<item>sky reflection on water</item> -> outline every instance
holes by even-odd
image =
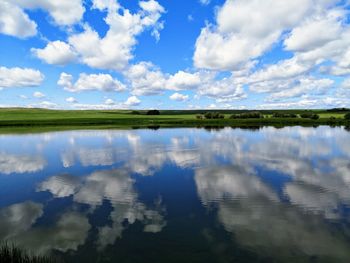
[[[256,131],[228,128],[216,131],[209,131],[202,129],[176,129],[116,131],[112,130],[94,131],[75,131],[21,135],[0,135],[0,239],[12,241],[37,253],[52,253],[70,262],[216,262],[350,262],[350,226],[349,221],[350,189],[350,133],[342,128],[321,127],[317,128],[290,127],[281,129],[265,128]]]

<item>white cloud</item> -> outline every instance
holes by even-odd
[[[232,76],[225,78],[217,80],[215,79],[215,75],[209,76],[207,80],[201,84],[196,93],[200,96],[206,96],[210,98],[213,98],[217,100],[217,102],[227,102],[235,100],[240,100],[246,98],[247,95],[244,90],[242,85]]]
[[[53,64],[62,65],[67,64],[75,60],[76,58],[76,54],[72,49],[72,47],[64,42],[60,41],[52,41],[54,42],[49,42],[45,48],[41,49],[37,49],[33,48],[31,49],[32,53],[40,59],[44,61],[49,64]]]
[[[37,24],[29,18],[29,16],[25,13],[25,9],[31,10],[36,9],[43,9],[49,13],[57,25],[68,26],[76,23],[80,21],[85,10],[82,3],[82,0],[62,0],[58,1],[52,0],[2,0],[0,3],[0,33],[1,33],[21,38],[26,38],[37,34]]]
[[[199,73],[191,74],[193,73],[189,73],[182,71],[180,71],[175,74],[169,77],[167,84],[168,89],[175,90],[185,90],[197,88],[201,83],[201,79]]]
[[[82,0],[62,0],[58,1],[54,0],[25,0],[27,1],[19,0],[4,0],[14,4],[15,5],[20,7],[24,9],[42,9],[48,12],[51,16],[56,24],[64,26],[72,25],[80,21],[82,17],[85,10],[83,6]]]
[[[68,97],[67,99],[66,97],[66,102],[71,103],[77,103],[77,100],[73,97]]]
[[[169,90],[178,91],[183,90],[196,89],[205,83],[209,82],[213,82],[214,74],[207,72],[198,72],[192,73],[186,72],[181,70],[176,73],[172,75],[163,73],[160,69],[151,63],[143,61],[137,64],[132,65],[123,73],[125,77],[129,82],[132,90],[132,94],[137,96],[142,95],[151,95],[162,94],[164,91]]]
[[[333,85],[334,81],[330,79],[323,79],[305,78],[301,78],[297,81],[296,85],[293,85],[286,90],[279,91],[275,92],[270,95],[270,98],[274,100],[283,98],[287,98],[300,97],[303,95],[319,94],[323,94],[327,92]]]
[[[23,173],[31,173],[40,171],[44,169],[44,168],[47,164],[46,160],[41,156],[25,155],[10,154],[5,152],[0,152],[0,171],[2,174]]]
[[[1,239],[4,240],[8,239],[24,232],[31,228],[32,224],[34,224],[38,218],[42,217],[43,211],[43,205],[29,201],[22,203],[14,204],[10,206],[0,209],[0,224],[1,228],[0,235]]]
[[[179,93],[175,93],[173,94],[169,97],[171,100],[180,101],[184,101],[188,100],[189,96],[188,95],[184,95]]]
[[[342,21],[344,17],[344,12],[337,10],[332,10],[323,16],[316,16],[303,22],[300,26],[296,27],[291,31],[290,35],[284,42],[287,50],[298,51],[307,51],[312,50],[340,37],[342,25]]]
[[[26,87],[34,87],[38,86],[43,82],[44,78],[44,76],[40,71],[28,68],[24,68],[14,67],[15,68],[0,67],[0,88]]]
[[[131,85],[133,95],[152,95],[160,93],[166,89],[166,80],[164,74],[157,68],[151,63],[147,62],[141,62],[137,64],[130,66],[128,70],[123,74],[128,78]]]
[[[24,38],[36,35],[37,33],[37,26],[35,22],[30,20],[27,14],[20,8],[5,0],[1,0],[0,3],[0,33],[1,33],[21,38]]]
[[[141,10],[136,13],[132,14],[128,9],[122,8],[119,4],[101,1],[94,1],[93,7],[100,10],[107,10],[107,15],[105,21],[109,28],[105,36],[101,38],[97,32],[87,25],[82,33],[73,35],[69,37],[68,42],[76,51],[79,55],[81,61],[91,67],[103,69],[123,70],[127,65],[129,60],[133,58],[132,51],[137,42],[136,37],[146,29],[150,28],[153,30],[152,33],[156,38],[159,38],[159,31],[163,28],[162,24],[159,20],[161,15],[165,10],[156,1],[152,0],[147,2],[140,1]]]
[[[126,100],[124,104],[127,106],[136,106],[140,104],[141,102],[142,101],[135,96],[132,96],[130,97]]]
[[[219,70],[236,70],[251,60],[260,56],[271,47],[271,45],[277,41],[285,29],[292,28],[301,20],[311,7],[312,0],[303,0],[289,1],[288,3],[277,0],[270,0],[264,1],[252,0],[248,1],[244,0],[227,0],[223,6],[218,11],[216,19],[216,25],[208,25],[202,29],[199,37],[196,42],[196,47],[194,55],[194,62],[196,67]]]
[[[60,108],[57,106],[59,105],[55,103],[50,101],[43,101],[37,104],[33,104],[29,106],[31,107],[35,107],[35,108],[39,107],[40,108],[53,109]]]
[[[118,80],[113,78],[110,74],[92,74],[88,75],[84,73],[81,73],[78,80],[74,83],[72,83],[73,79],[73,76],[64,72],[61,74],[57,84],[62,87],[66,90],[70,92],[94,91],[114,91],[118,92],[123,91],[127,88]]]
[[[104,103],[107,105],[115,105],[115,104],[114,100],[111,99],[107,99],[107,101],[106,99]]]
[[[41,98],[45,97],[45,94],[44,94],[40,92],[37,91],[33,93],[33,96],[36,98]]]

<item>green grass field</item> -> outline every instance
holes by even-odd
[[[245,126],[282,126],[301,125],[305,126],[320,125],[349,125],[349,121],[343,118],[347,111],[338,111],[332,112],[325,110],[312,110],[311,112],[319,115],[320,119],[316,120],[299,118],[273,118],[272,115],[275,112],[302,114],[306,110],[286,110],[282,111],[267,110],[259,111],[264,115],[264,119],[229,119],[230,115],[248,111],[228,110],[223,110],[215,111],[225,115],[225,119],[210,119],[198,120],[195,116],[209,111],[205,110],[176,111],[172,110],[162,111],[160,115],[156,116],[152,116],[146,115],[146,111],[138,111],[138,114],[132,111],[124,110],[78,110],[74,111],[64,110],[58,110],[7,108],[5,109],[0,109],[0,131],[19,129],[43,129],[68,129],[91,128],[131,128],[154,127],[193,127],[216,126],[230,126],[234,127]]]

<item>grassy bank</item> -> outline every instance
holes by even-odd
[[[306,110],[293,110],[277,111],[269,110],[259,111],[265,117],[261,119],[230,119],[231,114],[240,114],[248,111],[227,110],[217,111],[224,115],[224,119],[197,119],[196,116],[208,112],[208,110],[199,111],[161,111],[159,116],[146,115],[146,111],[108,110],[110,111],[96,110],[68,111],[60,110],[33,109],[10,109],[0,109],[0,131],[13,130],[34,130],[38,129],[45,130],[59,130],[89,128],[143,128],[148,127],[152,128],[161,127],[194,127],[217,126],[245,127],[256,126],[290,126],[299,125],[303,126],[332,125],[342,125],[346,126],[350,125],[350,121],[343,118],[347,111],[336,111],[318,110],[308,111],[319,115],[320,118],[316,120],[305,118],[277,118],[272,116],[276,112],[301,115]]]
[[[37,256],[32,254],[25,250],[19,248],[13,245],[9,245],[5,243],[4,243],[0,245],[0,262],[3,263],[54,263],[63,262],[56,259],[45,256]]]

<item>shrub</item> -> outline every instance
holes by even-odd
[[[157,110],[151,110],[147,111],[146,115],[160,115],[160,112]]]
[[[206,112],[204,115],[205,118],[208,119],[223,119],[224,117],[224,115],[219,113],[220,112]]]
[[[346,114],[345,114],[344,118],[348,120],[350,120],[350,112]]]
[[[204,115],[205,118],[208,119],[212,119],[212,113],[210,112],[206,112]]]
[[[303,112],[305,113],[301,113],[300,116],[302,118],[311,118],[313,114],[314,113],[307,112]]]
[[[33,255],[27,251],[17,247],[13,245],[9,245],[5,243],[6,244],[1,244],[0,251],[0,262],[23,263],[54,263],[59,261],[55,258],[51,258],[46,256],[39,256]],[[62,261],[60,260],[60,262],[64,262]]]
[[[317,120],[321,117],[317,114],[313,114],[311,117],[311,119],[316,120]]]
[[[275,112],[274,114],[273,112],[273,117],[276,118],[297,118],[298,116],[296,114],[292,113],[287,113]]]
[[[320,118],[318,114],[315,114],[310,112],[307,112],[300,114],[301,118],[307,118],[311,119],[316,120]]]
[[[235,114],[231,115],[230,118],[233,119],[241,119],[258,118],[263,118],[263,115],[259,112],[245,112],[247,113]]]

